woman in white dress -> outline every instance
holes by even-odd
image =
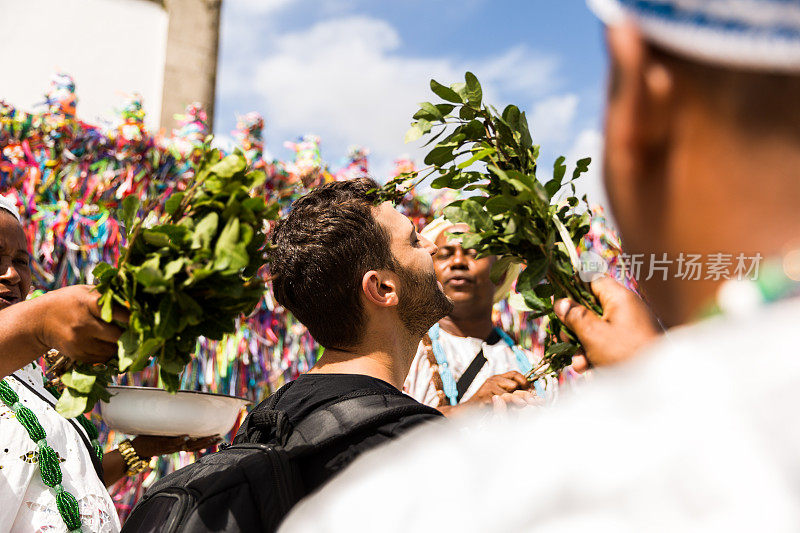
[[[89,426],[79,420],[66,420],[53,409],[56,399],[45,387],[42,369],[36,361],[48,350],[55,349],[76,361],[97,363],[104,361],[118,352],[116,342],[122,331],[116,324],[103,322],[97,302],[98,296],[91,286],[72,286],[53,291],[32,300],[25,300],[31,288],[30,259],[20,217],[13,204],[0,196],[0,370],[2,393],[0,408],[0,531],[50,533],[69,531],[116,532],[120,526],[113,502],[102,479],[109,485],[131,472],[144,467],[144,459],[181,450],[193,451],[213,444],[215,438],[188,440],[182,438],[138,437],[118,450],[102,454]],[[49,477],[46,485],[38,460],[44,445],[56,453],[49,474],[59,476],[60,480]],[[114,311],[115,320],[125,322],[128,314],[121,308]],[[47,434],[44,439],[28,428],[35,427]],[[65,504],[72,496],[77,504],[76,508]],[[52,474],[53,464],[60,468],[60,474]],[[70,493],[71,497],[59,496],[61,492]]]

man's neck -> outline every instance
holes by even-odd
[[[459,337],[471,337],[481,339],[486,339],[491,334],[493,327],[490,310],[489,314],[479,317],[461,317],[450,315],[440,320],[439,325],[446,332]]]
[[[673,206],[670,211],[672,243],[668,250],[676,255],[681,252],[700,254],[705,262],[716,253],[732,258],[729,273],[733,273],[738,256],[755,257],[758,253],[763,259],[780,258],[790,250],[798,248],[797,237],[800,233],[800,220],[796,203],[800,195],[800,182],[797,178],[797,170],[800,166],[800,150],[796,141],[773,138],[759,139],[760,133],[719,135],[719,124],[705,127],[696,127],[690,132],[686,130],[680,142],[705,146],[703,151],[684,149],[685,156],[680,160],[681,180],[676,180],[675,197],[664,199],[665,204]],[[710,280],[686,281],[673,277],[648,289],[655,300],[674,302],[666,316],[669,326],[694,320],[713,301],[722,282]],[[758,186],[753,186],[753,176],[759,176]],[[723,131],[736,132],[734,124]],[[725,176],[724,186],[720,186],[719,176]],[[730,157],[730,154],[746,154],[746,157]]]
[[[344,349],[327,349],[308,373],[326,373],[357,374],[370,376],[387,382],[402,391],[404,382],[407,376],[421,338],[408,338],[404,337],[392,343],[372,342],[368,339],[360,345],[352,348]]]

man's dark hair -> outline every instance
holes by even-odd
[[[317,342],[328,349],[354,346],[362,337],[365,318],[360,298],[362,277],[367,271],[375,269],[395,269],[395,262],[390,247],[390,234],[374,217],[372,210],[377,196],[374,191],[380,186],[373,180],[366,177],[347,181],[329,183],[314,189],[294,203],[288,216],[277,224],[271,235],[270,275],[276,300],[294,314],[308,329]]]

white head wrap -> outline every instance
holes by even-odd
[[[496,303],[507,297],[521,269],[520,264],[511,264],[507,270],[501,284],[496,288],[493,301]],[[426,226],[419,234],[434,243],[438,237],[447,229],[452,227],[456,224],[448,220],[443,217],[439,217]]]
[[[615,25],[625,20],[631,20],[648,40],[678,54],[701,61],[734,68],[780,72],[800,72],[800,1],[794,0],[586,0],[589,6],[606,25]]]
[[[21,225],[21,218],[18,210],[15,204],[10,200],[4,196],[0,195],[0,209],[4,210],[12,214]]]

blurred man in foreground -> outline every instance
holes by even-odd
[[[588,361],[598,366],[640,356],[613,369],[598,370],[596,380],[578,395],[549,411],[508,423],[495,422],[479,433],[465,434],[452,427],[420,433],[363,458],[326,490],[297,507],[284,526],[286,531],[364,531],[385,516],[403,516],[403,521],[381,522],[383,530],[547,531],[798,531],[800,525],[800,426],[792,422],[800,397],[798,274],[800,270],[800,178],[800,5],[797,1],[671,0],[652,2],[594,0],[591,5],[606,23],[611,69],[605,131],[605,180],[623,238],[631,253],[653,254],[685,269],[687,254],[706,257],[701,281],[672,272],[667,281],[658,276],[641,284],[664,323],[673,327],[713,314],[717,317],[671,332],[660,342],[646,312],[632,296],[606,277],[592,283],[605,311],[602,318],[568,300],[557,302],[557,313],[582,340]],[[764,257],[756,274],[720,276],[719,261]],[[411,487],[423,477],[442,481],[434,505],[421,505]]]

